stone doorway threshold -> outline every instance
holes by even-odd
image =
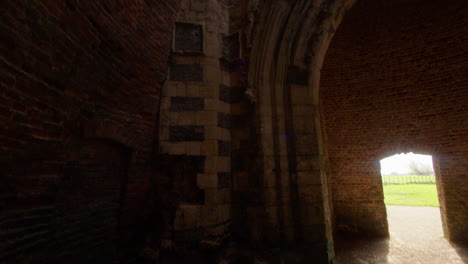
[[[341,237],[336,239],[335,243],[336,247],[336,254],[335,263],[338,264],[468,264],[468,248],[455,245],[447,241],[443,236],[439,207],[390,206],[389,204],[387,211],[390,235],[390,239],[361,238]]]

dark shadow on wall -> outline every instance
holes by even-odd
[[[121,208],[122,191],[127,175],[127,168],[130,156],[130,150],[121,144],[105,139],[76,139],[66,147],[65,155],[60,156],[64,161],[52,161],[32,157],[37,154],[47,153],[47,149],[40,153],[31,147],[29,159],[19,159],[10,164],[1,164],[5,171],[0,177],[6,176],[8,190],[0,187],[0,263],[62,263],[62,259],[67,259],[67,263],[92,263],[96,261],[111,262],[116,256],[119,216]],[[18,161],[25,162],[19,165]]]
[[[127,170],[130,159],[131,150],[120,144],[106,139],[94,139],[90,140],[79,140],[70,145],[67,154],[63,175],[58,183],[58,192],[56,198],[56,211],[55,224],[57,228],[54,235],[57,252],[54,257],[59,259],[70,258],[69,263],[81,263],[101,260],[107,262],[113,260],[117,257],[117,242],[120,216],[122,207],[124,185],[127,181]]]
[[[156,155],[151,158],[146,170],[149,175],[150,183],[149,187],[145,192],[145,196],[142,213],[137,225],[133,226],[132,230],[136,235],[136,240],[132,243],[127,242],[126,247],[133,247],[133,254],[136,254],[139,262],[144,263],[152,263],[162,260],[167,254],[185,252],[183,255],[195,245],[200,235],[199,233],[184,232],[184,230],[175,230],[175,218],[178,207],[182,204],[203,204],[205,199],[203,190],[199,189],[197,185],[197,174],[203,171],[204,161],[204,157],[198,156],[174,155]]]
[[[357,236],[346,234],[340,234],[335,239],[335,252],[336,256],[335,260],[335,264],[348,264],[363,263],[362,260],[365,260],[365,263],[375,263],[384,264],[388,263],[387,256],[389,252],[389,238],[381,238],[361,236]]]
[[[462,244],[452,242],[451,245],[456,251],[458,255],[459,255],[463,262],[464,263],[468,263],[468,245],[460,245]]]

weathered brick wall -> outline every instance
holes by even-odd
[[[330,261],[333,256],[327,183],[317,103],[318,74],[326,47],[349,1],[231,1],[227,0],[113,1],[109,0],[77,1],[17,0],[0,3],[0,65],[0,263],[57,263],[112,262],[117,253],[137,255],[143,246],[151,259],[157,258],[160,249],[181,249],[180,254],[207,248],[212,253],[233,235],[249,247],[280,248],[291,253],[267,255],[267,261]],[[462,55],[465,48],[460,33],[467,21],[455,0],[450,10],[416,2],[406,5],[425,6],[419,12],[406,14],[399,19],[377,15],[372,23],[358,22],[374,13],[369,1],[361,0],[369,8],[339,31],[324,68],[322,88],[328,149],[333,173],[333,191],[337,223],[371,231],[387,231],[377,160],[398,151],[416,150],[436,155],[435,162],[440,178],[449,229],[455,236],[465,230],[466,209],[461,201],[467,194],[461,181],[466,180],[466,80]],[[432,26],[451,18],[452,30]],[[253,261],[259,253],[246,251],[246,258]],[[428,111],[416,115],[420,107]]]
[[[144,173],[147,160],[152,152],[161,85],[166,77],[174,17],[179,1],[79,1],[19,1],[1,1],[0,30],[0,253],[0,263],[53,262],[63,263],[63,256],[70,263],[83,263],[94,258],[96,253],[107,248],[116,249],[117,224],[125,237],[131,241],[141,226],[143,199],[148,186],[148,174]],[[111,257],[115,252],[100,255]]]
[[[443,193],[441,200],[442,211],[449,237],[455,240],[466,240],[468,212],[466,206],[468,171],[468,131],[467,40],[467,8],[464,1],[370,1],[362,0],[354,7],[338,29],[329,49],[322,69],[320,93],[326,136],[326,144],[332,171],[332,189],[336,227],[385,234],[387,230],[386,217],[380,175],[379,160],[393,154],[410,151],[432,155],[440,168],[438,175],[439,193]]]

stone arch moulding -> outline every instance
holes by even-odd
[[[321,132],[320,117],[318,105],[318,91],[321,66],[329,43],[344,14],[355,2],[342,0],[332,1],[325,0],[318,3],[311,1],[274,1],[261,14],[257,37],[254,41],[249,68],[249,85],[257,96],[256,114],[258,135],[260,148],[259,163],[264,175],[265,209],[268,213],[264,225],[276,230],[278,239],[292,245],[313,245],[315,251],[326,252],[328,259],[333,257],[331,214],[326,175],[326,167]]]

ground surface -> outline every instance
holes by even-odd
[[[421,206],[429,206],[438,207],[439,203],[435,184],[397,184],[395,185],[383,185],[384,191],[385,204],[390,205],[398,205]]]
[[[378,239],[343,237],[339,238],[335,241],[336,249],[336,264],[464,264],[468,263],[468,247],[463,248],[449,243],[443,236],[442,226],[440,217],[439,208],[429,207],[395,206],[389,205],[387,208],[390,235],[390,239]]]

